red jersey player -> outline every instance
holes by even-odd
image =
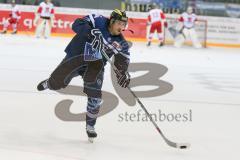
[[[167,24],[165,15],[161,9],[158,8],[160,7],[156,4],[151,5],[154,6],[151,8],[154,8],[149,11],[148,20],[148,25],[150,25],[150,32],[148,38],[148,42],[147,46],[150,46],[151,44],[152,39],[155,31],[157,31],[158,35],[158,38],[160,42],[159,46],[162,46],[163,44],[164,37],[163,36],[163,23],[166,28],[167,26]]]
[[[7,33],[7,29],[10,24],[12,25],[12,28],[13,30],[12,34],[16,34],[17,32],[17,25],[20,18],[21,18],[19,9],[18,8],[16,5],[15,0],[12,0],[11,5],[12,7],[11,12],[9,16],[10,16],[3,24],[3,31],[0,33],[4,34]]]
[[[187,12],[184,12],[178,20],[179,22],[183,24],[183,26],[181,30],[180,31],[181,34],[180,34],[176,37],[174,45],[176,46],[174,47],[181,47],[184,42],[186,40],[189,36],[192,41],[193,46],[196,48],[201,48],[202,46],[198,39],[197,34],[195,30],[195,22],[197,21],[197,17],[196,16],[193,12],[193,8],[192,7],[188,7],[187,10]]]
[[[51,28],[54,16],[54,7],[50,0],[46,0],[43,2],[41,2],[38,8],[35,18],[34,22],[36,25],[36,37],[39,38],[40,38],[41,34],[43,34],[45,39],[49,37],[51,32]]]

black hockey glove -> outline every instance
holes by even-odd
[[[82,35],[86,34],[87,33],[93,28],[91,24],[87,21],[85,19],[77,18],[72,25],[72,30],[76,33]]]
[[[127,72],[126,72],[123,74],[115,70],[116,75],[118,84],[122,87],[125,88],[129,86],[130,82],[130,74]]]

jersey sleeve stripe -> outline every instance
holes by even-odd
[[[37,13],[41,13],[42,11],[42,7],[39,7]]]
[[[104,44],[108,46],[115,54],[120,54],[127,58],[130,58],[130,55],[125,54],[119,51],[114,47],[110,44],[103,38],[103,40]]]
[[[51,14],[54,14],[54,9],[51,9]]]
[[[89,17],[92,24],[95,29],[95,21],[92,14],[90,14]]]

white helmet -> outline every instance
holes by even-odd
[[[193,9],[190,5],[187,9],[187,13],[189,14],[193,13]]]
[[[152,9],[160,8],[160,6],[156,3],[152,3],[151,5]]]
[[[13,8],[16,4],[16,1],[14,0],[12,0],[11,3],[11,4]]]

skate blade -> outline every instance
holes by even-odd
[[[88,140],[91,144],[92,143],[94,142],[94,138],[89,137]]]

